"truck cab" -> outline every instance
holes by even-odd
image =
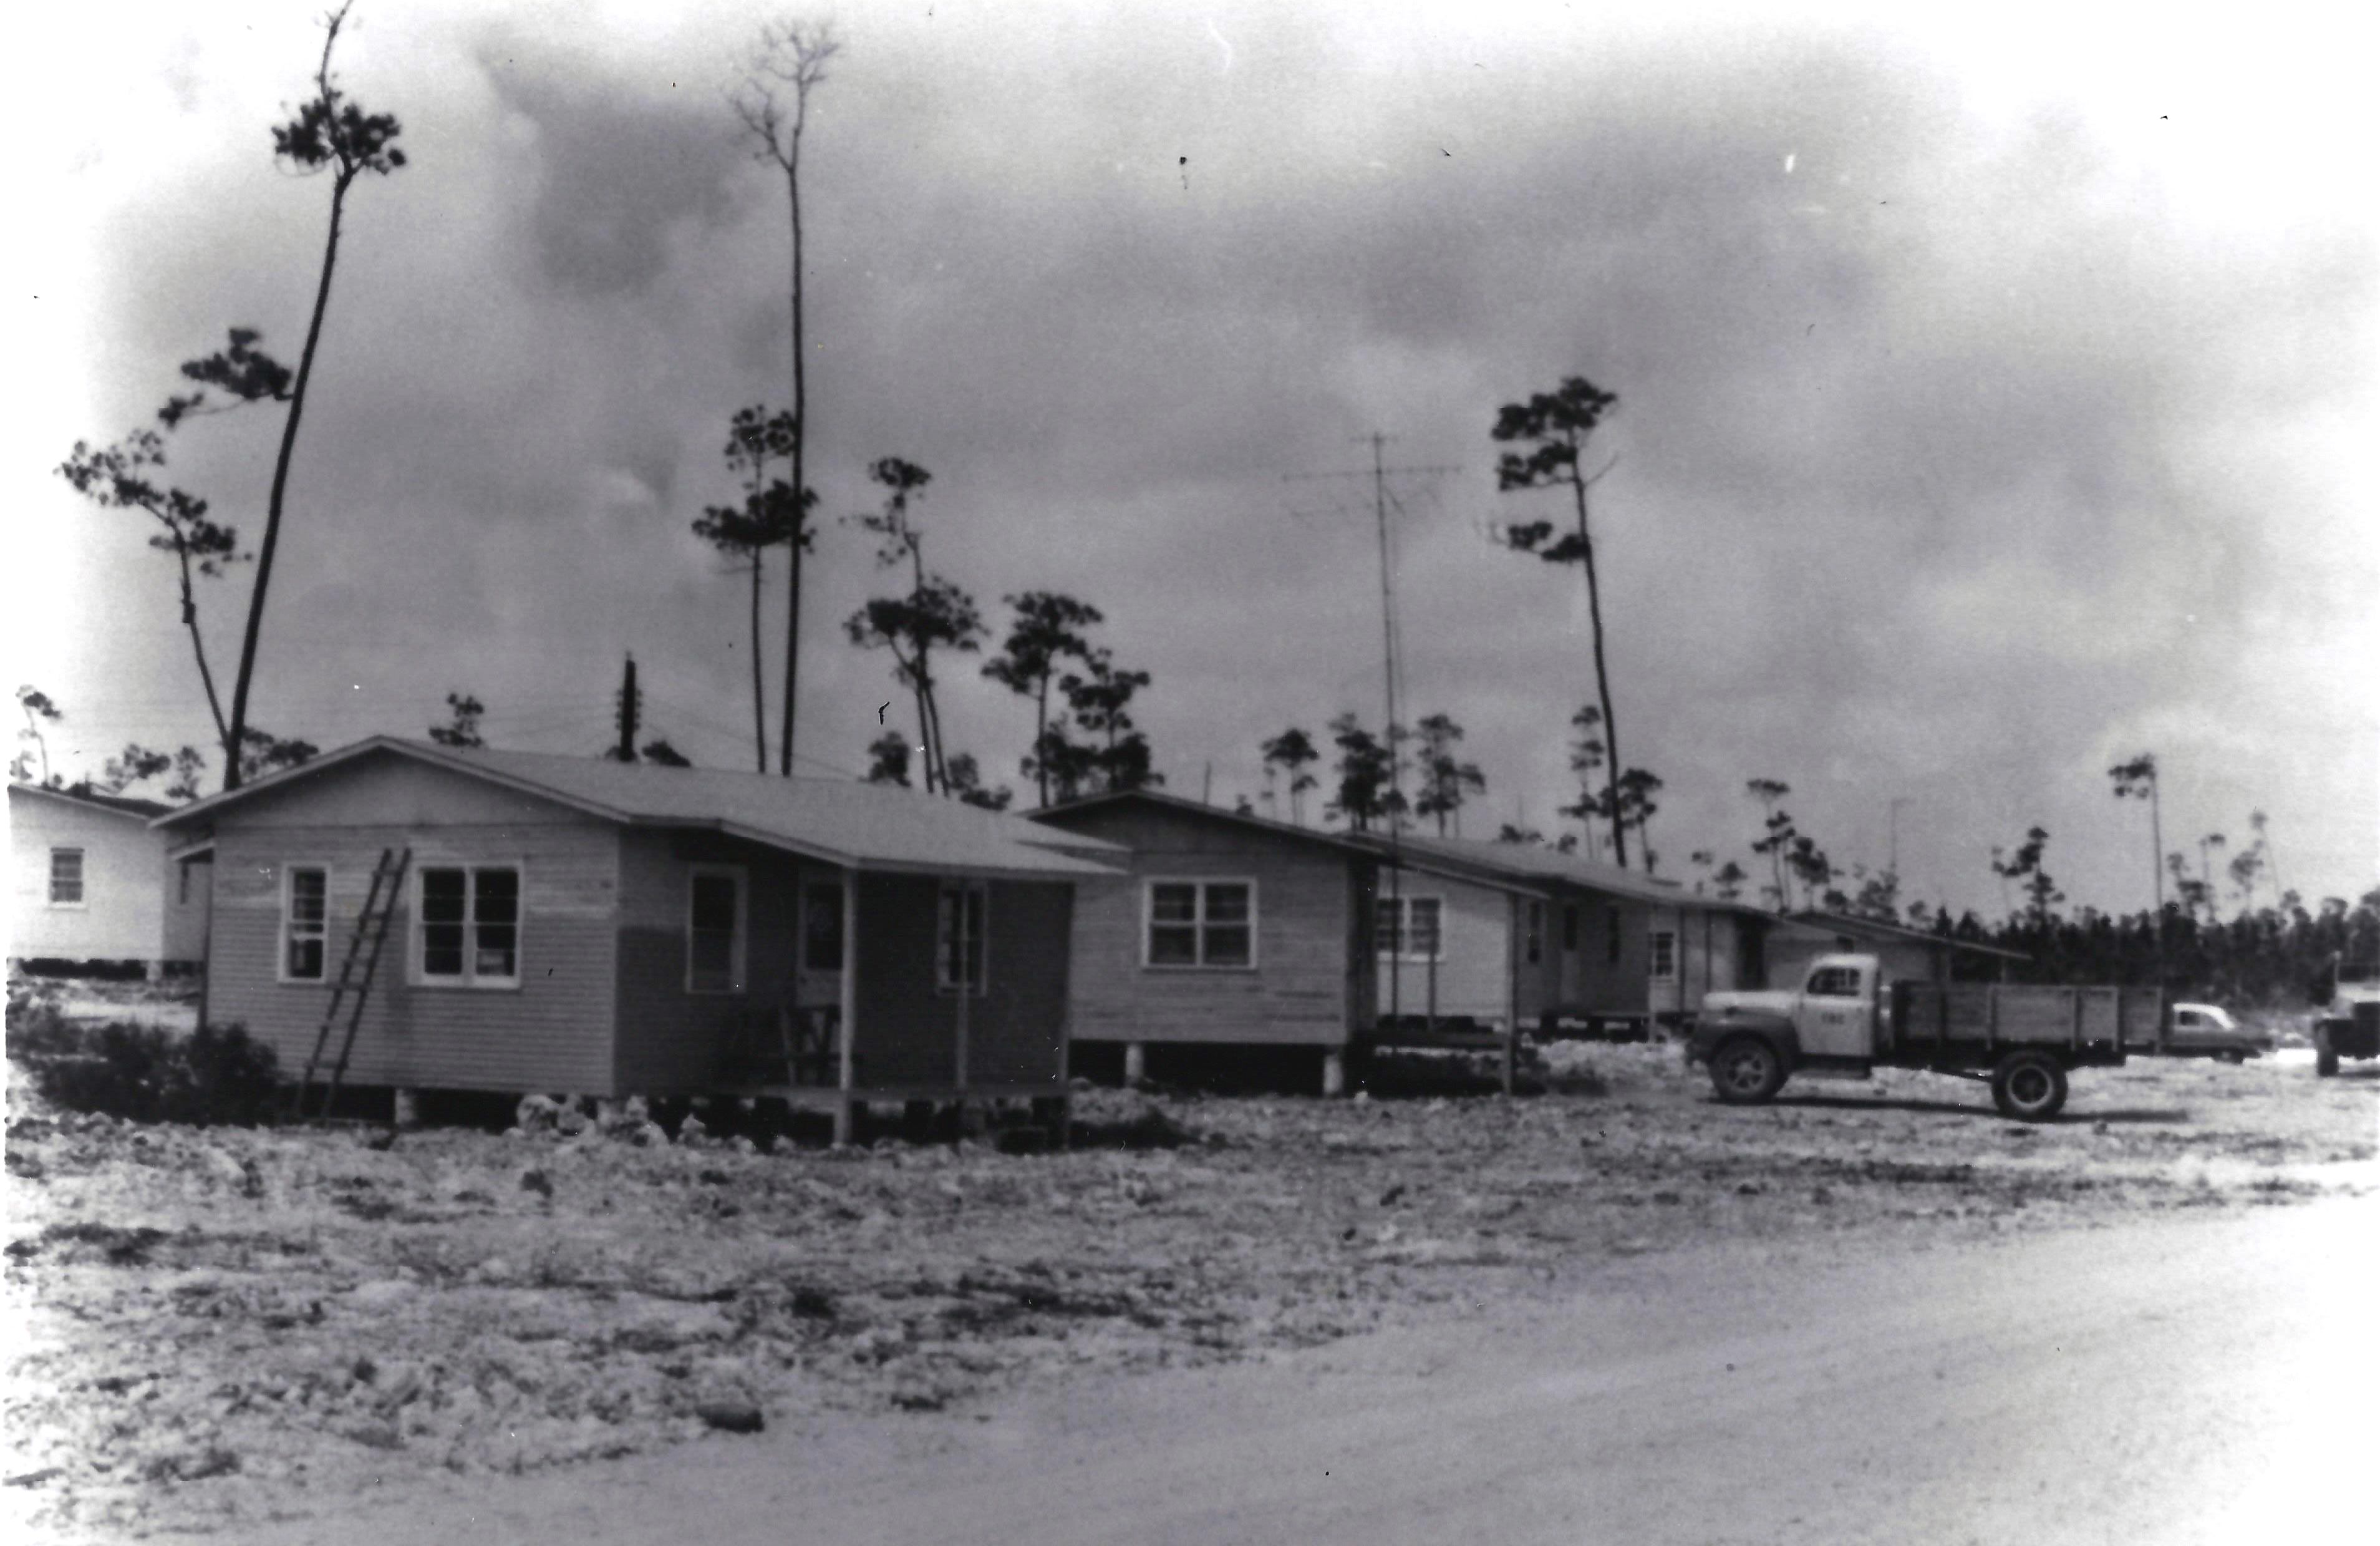
[[[1721,1044],[1748,1038],[1767,1045],[1782,1072],[1805,1070],[1865,1073],[1877,1055],[1886,991],[1880,957],[1864,953],[1820,956],[1810,963],[1798,988],[1780,991],[1722,992],[1706,994],[1687,1050],[1689,1061],[1706,1061]]]
[[[2334,956],[2313,984],[2309,996],[2317,1012],[2313,1033],[2317,1077],[2336,1077],[2341,1058],[2368,1059],[2380,1056],[2380,963],[2370,961],[2348,962]]]

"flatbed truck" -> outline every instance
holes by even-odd
[[[2223,1049],[2175,1036],[2161,990],[2154,988],[1885,981],[1878,956],[1840,953],[1814,959],[1797,990],[1708,993],[1686,1043],[1687,1062],[1706,1065],[1719,1101],[1731,1103],[1765,1102],[1796,1073],[1863,1077],[1882,1065],[1919,1069],[1988,1082],[1999,1112],[2021,1121],[2046,1121],[2056,1115],[2067,1101],[2070,1072],[2083,1066],[2121,1066],[2131,1055],[2220,1056]]]

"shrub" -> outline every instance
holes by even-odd
[[[115,1022],[90,1035],[83,1054],[39,1060],[32,1066],[36,1081],[45,1097],[63,1107],[141,1121],[252,1125],[272,1118],[277,1084],[277,1058],[273,1049],[252,1040],[241,1026],[203,1027],[183,1038],[154,1029]]]

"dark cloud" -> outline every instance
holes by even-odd
[[[699,91],[671,88],[653,97],[650,74],[554,68],[550,55],[496,28],[478,50],[479,61],[504,110],[522,116],[535,129],[528,151],[536,169],[527,217],[541,275],[567,290],[598,296],[649,289],[670,262],[670,240],[686,225],[716,233],[740,213],[734,190],[740,152],[718,100]]]
[[[1553,495],[1496,493],[1488,431],[1499,404],[1581,372],[1620,394],[1596,515],[1623,747],[1668,781],[1657,847],[1739,846],[1758,821],[1742,781],[1779,776],[1839,857],[1881,862],[1887,802],[1904,798],[1903,860],[1930,892],[1990,901],[1987,847],[2042,820],[2088,895],[2129,905],[2137,835],[2107,814],[2107,762],[2155,747],[2192,823],[2237,825],[2263,804],[2316,875],[2368,875],[2374,841],[2370,702],[2334,676],[2374,578],[2339,448],[2369,396],[2374,256],[2368,227],[2311,205],[2275,224],[2224,224],[2180,205],[2179,169],[2117,147],[2087,101],[2043,90],[2019,113],[1978,108],[1970,73],[1889,35],[1802,25],[1625,32],[1298,8],[1190,16],[952,6],[937,20],[865,8],[806,142],[814,478],[829,521],[873,504],[865,466],[892,453],[930,467],[929,556],[979,596],[1062,588],[1103,605],[1119,656],[1157,675],[1145,714],[1175,786],[1256,787],[1257,737],[1378,704],[1378,614],[1368,481],[1303,477],[1366,467],[1365,432],[1393,432],[1390,464],[1458,469],[1395,481],[1409,705],[1454,712],[1490,778],[1489,817],[1553,820],[1570,712],[1592,694],[1578,577],[1494,548],[1491,522],[1565,513]],[[739,151],[724,102],[744,18],[606,39],[600,22],[526,11],[498,19],[385,17],[350,83],[404,116],[416,165],[358,191],[259,688],[274,719],[320,739],[420,724],[448,688],[479,690],[523,745],[598,741],[621,653],[637,651],[658,723],[708,760],[738,765],[747,736],[740,585],[686,528],[733,490],[718,454],[730,411],[788,397],[783,189]],[[93,421],[129,424],[233,319],[295,345],[320,232],[321,191],[257,168],[260,110],[212,79],[205,53],[162,66],[209,126],[204,155],[99,206],[104,259],[88,332]],[[804,748],[856,766],[887,689],[884,662],[842,645],[839,622],[881,582],[857,532],[826,527],[805,600]],[[133,544],[90,569],[158,610],[159,631],[97,650],[78,687],[97,719],[111,679],[183,680],[167,576]],[[199,425],[178,469],[254,531],[271,424]],[[1021,710],[969,669],[952,678],[953,732],[1013,779]]]

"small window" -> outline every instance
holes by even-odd
[[[1579,947],[1580,919],[1580,908],[1574,905],[1564,905],[1561,914],[1561,945],[1564,953],[1575,953]]]
[[[1815,969],[1808,979],[1806,992],[1813,997],[1857,998],[1861,996],[1861,973],[1857,968],[1849,967],[1828,967]]]
[[[986,992],[986,889],[981,883],[944,882],[939,895],[937,928],[937,989],[955,993],[963,980],[969,994],[979,996]]]
[[[804,968],[815,972],[833,972],[842,970],[844,952],[844,888],[841,883],[812,883],[804,889]]]
[[[1621,917],[1620,909],[1615,907],[1607,909],[1607,963],[1615,965],[1621,962],[1622,955],[1622,936]]]
[[[85,905],[84,869],[84,850],[79,847],[52,847],[49,856],[48,898],[50,906],[80,907]]]
[[[1243,968],[1254,966],[1255,888],[1251,882],[1151,882],[1147,890],[1145,966]]]
[[[1441,900],[1437,897],[1378,897],[1376,912],[1376,947],[1380,958],[1398,957],[1414,960],[1441,959]]]
[[[1537,964],[1541,961],[1544,926],[1544,903],[1533,901],[1528,905],[1525,935],[1525,959],[1528,964]]]
[[[423,867],[417,872],[416,977],[424,983],[464,986],[516,986],[519,979],[520,871],[516,866]]]
[[[192,863],[188,860],[176,865],[176,906],[188,907],[190,901]]]
[[[1674,980],[1677,976],[1677,935],[1673,931],[1654,931],[1650,937],[1650,976],[1653,980],[1666,982]]]
[[[745,933],[745,879],[742,870],[724,867],[696,867],[689,872],[686,991],[700,993],[741,992],[744,989]]]
[[[285,870],[283,930],[283,977],[289,981],[319,981],[324,980],[327,934],[327,870],[318,867],[292,867]]]

